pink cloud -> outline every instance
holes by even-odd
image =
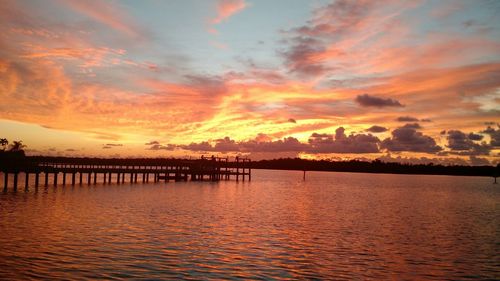
[[[212,24],[218,24],[226,20],[230,17],[246,8],[247,7],[247,3],[243,0],[219,0],[217,4],[217,16],[212,20]]]

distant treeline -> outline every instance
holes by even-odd
[[[413,174],[444,175],[484,176],[500,176],[500,164],[496,166],[468,166],[454,165],[448,166],[431,164],[426,164],[388,163],[376,160],[370,162],[357,160],[343,161],[313,160],[309,160],[297,158],[287,158],[283,159],[263,160],[251,162],[251,168],[262,169],[293,170],[320,171],[356,172],[371,173]]]
[[[297,158],[286,158],[284,159],[263,160],[245,163],[225,162],[219,162],[215,165],[233,167],[237,166],[258,169],[274,169],[278,170],[323,171],[352,172],[375,173],[410,174],[447,175],[482,176],[500,176],[500,164],[496,166],[479,166],[445,165],[424,164],[388,163],[376,160],[370,162],[357,160],[343,161],[313,160],[308,160]],[[173,165],[188,162],[213,161],[209,158],[204,160],[198,159],[153,158],[87,158],[67,157],[25,156],[21,153],[9,152],[0,152],[0,168],[13,168],[13,166],[22,167],[38,165],[40,163],[59,163],[83,165],[154,165]]]

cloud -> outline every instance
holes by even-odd
[[[405,105],[402,105],[399,101],[389,98],[382,98],[365,94],[361,95],[358,95],[355,100],[356,102],[362,106],[369,107],[402,107]]]
[[[386,132],[388,129],[384,127],[376,125],[371,126],[370,128],[366,129],[366,131],[374,133],[379,133]]]
[[[419,120],[418,118],[407,116],[400,116],[402,117],[398,117],[397,120],[399,122],[418,122]]]
[[[172,151],[176,149],[177,147],[176,145],[168,144],[166,145],[154,144],[150,146],[147,150],[163,150]]]
[[[345,128],[340,127],[335,130],[335,135],[323,134],[312,134],[308,141],[310,147],[309,147],[307,152],[312,153],[375,153],[379,152],[378,143],[381,141],[376,137],[371,135],[359,134],[352,134],[348,136],[344,134]]]
[[[402,127],[396,129],[392,131],[392,138],[388,138],[384,139],[381,143],[381,148],[394,152],[408,151],[413,152],[435,153],[442,150],[442,148],[436,144],[435,140],[431,137],[425,135],[420,132],[417,132],[415,128],[409,127]]]
[[[340,127],[336,130],[335,135],[313,133],[310,137],[307,143],[301,143],[297,138],[289,137],[274,141],[269,141],[259,137],[254,140],[237,142],[227,137],[221,139],[215,140],[213,145],[206,141],[198,143],[192,143],[188,145],[181,145],[180,147],[187,150],[198,151],[227,152],[303,152],[316,154],[319,153],[374,153],[379,152],[377,144],[380,142],[378,138],[369,134],[352,134],[348,136],[344,134],[344,128]]]
[[[133,37],[142,37],[145,31],[140,28],[137,24],[128,14],[123,7],[118,2],[102,1],[98,1],[94,0],[90,1],[66,0],[67,1],[60,1],[75,11],[95,20],[115,30]]]
[[[287,50],[281,51],[281,55],[285,58],[286,65],[290,72],[295,73],[305,77],[310,77],[317,76],[323,74],[329,70],[329,67],[326,66],[319,62],[314,59],[315,54],[319,53],[324,51],[321,41],[313,38],[307,37],[297,37],[293,39],[293,45]]]
[[[420,129],[421,129],[423,128],[419,125],[421,124],[415,123],[409,123],[405,124],[402,128]]]
[[[123,146],[123,144],[119,144],[118,142],[118,144],[114,143],[109,143],[104,145],[107,146],[119,147]]]
[[[447,133],[447,139],[448,143],[447,147],[451,150],[449,153],[459,155],[489,155],[492,147],[484,142],[482,143],[476,143],[475,140],[481,140],[483,136],[474,133],[466,134],[459,130],[449,130]]]
[[[249,141],[240,143],[244,151],[253,152],[301,152],[307,150],[307,145],[302,143],[298,139],[291,137],[287,137],[280,140],[272,141],[258,142],[260,141]]]
[[[475,141],[479,141],[483,139],[485,137],[482,135],[473,133],[472,131],[470,134],[469,132],[468,139]]]
[[[151,141],[146,143],[144,144],[149,146],[152,145],[157,145],[161,144],[157,141]]]
[[[448,147],[452,150],[468,150],[472,148],[473,142],[468,138],[466,134],[458,130],[449,130],[447,133]]]
[[[288,122],[293,123],[297,123],[297,121],[295,119],[291,118],[290,119],[289,117]]]
[[[432,122],[432,120],[428,118],[419,119],[414,117],[408,116],[401,116],[397,118],[396,121],[401,122]]]
[[[473,155],[469,157],[471,164],[471,165],[476,166],[482,166],[491,165],[490,161],[488,159],[484,158],[480,158]]]
[[[490,136],[490,145],[496,147],[500,147],[500,125],[498,125],[498,129],[494,129],[493,127],[489,126],[483,131],[481,132]]]
[[[247,7],[248,6],[245,0],[218,0],[216,10],[217,8],[217,14],[215,18],[211,20],[212,25],[213,24],[218,24],[224,21],[225,21],[230,17],[241,11]]]

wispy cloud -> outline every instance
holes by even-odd
[[[143,31],[138,25],[135,20],[132,19],[120,2],[114,1],[105,1],[93,0],[87,1],[69,0],[65,0],[60,2],[69,7],[75,11],[105,25],[126,35],[138,38],[144,36]]]
[[[211,20],[212,25],[213,24],[218,24],[226,20],[237,13],[248,7],[248,4],[244,1],[246,0],[218,0],[217,2],[216,9],[217,13],[216,17]]]

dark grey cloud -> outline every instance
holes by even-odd
[[[483,140],[483,135],[472,133],[467,134],[459,130],[449,130],[447,133],[447,139],[448,143],[447,147],[450,149],[449,154],[462,155],[474,156],[479,155],[489,155],[492,148],[493,147],[485,142],[478,143],[477,141]]]
[[[428,118],[419,119],[415,117],[409,116],[401,116],[397,118],[396,121],[401,122],[432,122],[432,120]]]
[[[271,141],[258,141],[263,138],[258,136],[255,140],[237,142],[227,137],[216,140],[213,146],[208,142],[192,143],[189,145],[184,145],[179,147],[187,150],[198,151],[229,152],[301,152],[307,150],[307,145],[301,143],[296,138],[290,137],[284,138],[283,140]]]
[[[401,127],[404,128],[420,129],[421,129],[423,128],[419,125],[421,124],[415,123],[408,123],[403,126]]]
[[[335,134],[323,134],[313,133],[310,137],[308,143],[301,143],[297,138],[289,137],[274,141],[259,141],[265,139],[259,136],[253,140],[237,142],[227,137],[221,139],[215,140],[213,145],[206,141],[198,143],[192,143],[188,145],[181,145],[177,147],[187,150],[196,151],[229,152],[295,152],[322,153],[374,153],[379,151],[378,147],[379,139],[371,134],[352,134],[348,136],[344,134],[344,128],[341,127],[336,130]]]
[[[171,151],[175,150],[177,146],[176,145],[168,144],[166,145],[154,144],[147,148],[147,150],[166,150]]]
[[[469,157],[471,164],[471,165],[476,166],[480,166],[491,165],[490,161],[488,159],[476,157],[476,156],[473,155]]]
[[[335,130],[335,135],[323,134],[312,134],[308,141],[309,145],[309,148],[307,152],[312,153],[374,153],[379,152],[378,143],[381,141],[376,137],[370,134],[352,134],[348,136],[344,133],[345,129],[340,127]]]
[[[115,147],[119,147],[123,146],[123,144],[115,143],[106,143],[108,144],[103,144],[102,150],[103,149],[111,149]]]
[[[400,122],[419,122],[419,119],[414,117],[408,116],[400,116],[402,117],[398,117],[396,120]]]
[[[240,143],[241,148],[242,146],[242,151],[249,152],[302,152],[307,150],[307,145],[302,143],[297,139],[292,137],[287,137],[281,140],[264,142],[253,141],[249,141]]]
[[[316,63],[312,63],[310,58],[316,54],[326,50],[323,41],[311,37],[303,36],[297,36],[290,40],[292,42],[292,46],[287,50],[280,53],[285,58],[285,62],[290,72],[299,74],[301,76],[308,77],[320,75],[329,70],[329,68],[318,62]]]
[[[472,132],[470,133],[469,133],[468,137],[469,139],[474,141],[478,141],[482,140],[484,136],[479,134],[476,134]]]
[[[473,141],[469,139],[467,135],[461,131],[457,130],[449,130],[447,136],[448,143],[448,147],[452,150],[460,151],[464,150],[468,150],[472,148],[473,142]]]
[[[388,129],[384,127],[376,125],[371,126],[370,128],[366,129],[366,131],[374,133],[377,133],[386,132]]]
[[[144,144],[147,145],[159,145],[160,144],[159,141],[151,141],[147,143]]]
[[[399,101],[389,98],[384,98],[373,96],[366,94],[362,94],[364,95],[358,95],[355,100],[356,102],[362,106],[369,107],[402,107],[405,105],[402,105]]]
[[[494,127],[489,126],[483,131],[481,132],[490,136],[490,145],[496,147],[500,147],[500,125],[496,125],[499,127],[496,129],[492,128]]]
[[[204,142],[196,143],[191,143],[188,145],[180,145],[179,147],[186,150],[197,151],[214,151],[214,149],[210,143],[206,141],[202,141]]]
[[[443,149],[437,145],[435,141],[432,137],[424,135],[420,132],[416,131],[416,129],[411,127],[402,127],[396,129],[392,131],[392,137],[384,139],[381,143],[381,148],[396,152],[407,151],[414,152],[435,153],[440,151]]]
[[[289,117],[288,122],[293,123],[297,123],[297,121],[295,119],[291,118],[290,119]]]

